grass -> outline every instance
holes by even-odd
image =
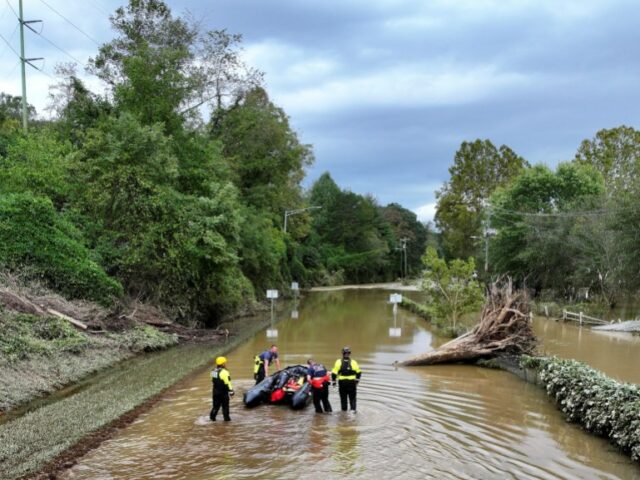
[[[40,317],[31,315],[0,313],[0,376],[3,380],[0,384],[0,410],[5,411],[27,402],[37,397],[50,393],[117,362],[130,357],[139,352],[163,349],[176,344],[177,338],[145,325],[137,326],[125,332],[108,334],[99,336],[83,333],[74,328],[68,321],[55,317]]]
[[[11,480],[38,471],[49,461],[79,442],[88,434],[107,425],[181,379],[216,356],[229,351],[265,325],[265,321],[259,322],[253,320],[235,324],[237,334],[232,342],[214,347],[198,345],[181,346],[135,358],[121,363],[116,367],[99,375],[95,382],[73,395],[44,406],[0,426],[0,478]]]

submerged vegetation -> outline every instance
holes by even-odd
[[[531,357],[523,356],[520,361],[522,367],[537,369],[539,381],[564,413],[568,421],[582,425],[589,432],[608,438],[610,442],[629,454],[636,461],[640,461],[640,386],[616,381],[582,363],[572,360],[565,360],[552,357]]]

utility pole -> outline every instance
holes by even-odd
[[[403,280],[405,279],[408,273],[407,266],[407,242],[410,240],[406,237],[404,237],[399,240],[402,242],[402,252],[404,257],[403,274]]]
[[[23,129],[26,133],[27,129],[27,109],[26,86],[25,56],[24,45],[24,31],[23,8],[23,4],[22,0],[19,0],[19,16],[20,40],[21,48],[20,52],[21,66],[22,90],[22,119]]]
[[[284,217],[284,219],[283,230],[285,234],[287,231],[288,217],[292,216],[293,215],[299,214],[309,210],[319,209],[323,207],[321,206],[311,206],[305,208],[293,210],[285,210]]]
[[[37,60],[41,60],[42,58],[25,58],[24,29],[25,26],[35,32],[28,24],[42,22],[41,20],[37,20],[25,21],[23,18],[23,1],[19,0],[19,9],[20,47],[21,72],[22,84],[22,121],[23,129],[26,133],[28,127],[27,123],[28,113],[28,108],[26,86],[26,65],[27,63],[34,68],[37,68],[30,62]]]

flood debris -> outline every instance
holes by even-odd
[[[491,285],[488,299],[483,310],[478,324],[470,331],[445,344],[433,351],[421,354],[400,363],[405,366],[414,366],[464,362],[472,362],[504,355],[516,356],[533,353],[537,344],[537,340],[531,325],[530,304],[527,292],[514,290],[511,280],[498,281]]]

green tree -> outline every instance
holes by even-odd
[[[454,259],[449,262],[439,257],[436,250],[432,247],[428,247],[422,259],[425,269],[423,278],[422,289],[426,295],[426,306],[429,313],[436,321],[447,320],[452,332],[457,333],[458,327],[457,323],[464,314],[476,312],[481,308],[484,297],[480,286],[475,277],[475,262],[472,256],[467,261],[460,259]]]
[[[224,155],[231,166],[234,182],[249,205],[271,214],[278,224],[285,209],[292,209],[301,205],[302,199],[300,183],[304,177],[305,169],[314,161],[310,146],[300,143],[295,132],[291,129],[287,115],[270,101],[266,92],[260,87],[247,94],[241,104],[236,106],[227,112],[218,129],[213,131],[213,136],[222,142]]]
[[[119,34],[114,40],[101,46],[98,55],[90,61],[90,70],[111,87],[116,106],[121,110],[135,114],[144,125],[162,123],[169,134],[182,130],[184,119],[180,112],[185,108],[196,92],[200,92],[200,80],[193,62],[194,58],[193,47],[197,34],[196,28],[180,18],[174,18],[168,6],[160,0],[130,0],[128,6],[118,8],[111,18],[112,28]]]
[[[11,142],[7,145],[4,159],[0,164],[0,193],[13,193],[30,192],[37,196],[48,197],[58,209],[62,208],[67,201],[70,190],[69,165],[68,156],[71,151],[71,146],[67,143],[60,142],[55,134],[48,129],[39,129],[31,131],[28,135],[16,134]]]
[[[576,154],[575,161],[580,164],[590,165],[600,172],[604,179],[607,191],[611,194],[625,191],[636,185],[635,179],[640,175],[640,131],[625,125],[611,129],[603,129],[597,132],[594,138],[590,140],[583,140]]]
[[[393,257],[400,257],[402,262],[402,239],[406,239],[406,259],[408,274],[411,275],[421,271],[421,258],[422,254],[425,250],[428,237],[428,231],[424,224],[418,221],[416,214],[396,203],[392,203],[382,208],[383,218],[389,223],[394,237],[394,246],[392,254]]]
[[[520,173],[528,164],[524,159],[516,154],[508,147],[503,145],[498,149],[488,140],[477,140],[473,142],[463,142],[455,155],[454,163],[449,170],[451,177],[436,194],[437,202],[435,219],[436,225],[442,233],[443,248],[446,256],[464,258],[474,254],[476,250],[473,237],[482,235],[482,226],[490,196],[497,187],[505,185]]]
[[[490,241],[490,256],[493,273],[508,274],[539,291],[544,288],[556,289],[559,293],[569,295],[572,288],[571,280],[575,271],[575,260],[577,253],[568,239],[572,234],[577,211],[593,209],[604,189],[602,178],[593,168],[572,163],[563,163],[558,166],[555,173],[542,164],[527,169],[508,186],[497,191],[491,198],[491,224],[498,232]]]

